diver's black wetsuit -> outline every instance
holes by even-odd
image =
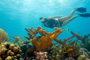
[[[55,20],[54,19],[50,19],[50,20],[45,19],[44,24],[45,27],[55,28],[54,27],[60,27],[58,26],[58,21]],[[59,24],[62,25],[62,22]],[[45,24],[46,21],[47,25]],[[55,24],[55,26],[52,25]],[[48,25],[48,26],[47,25]]]

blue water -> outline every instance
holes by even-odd
[[[50,31],[48,32],[52,32],[55,30],[53,29],[44,27],[42,23],[39,20],[40,17],[48,17],[60,15],[68,16],[71,11],[75,8],[80,7],[85,7],[87,8],[87,12],[89,12],[90,14],[90,0],[0,0],[0,28],[4,29],[8,34],[10,39],[12,35],[13,36],[19,36],[23,37],[27,35],[27,33],[24,28],[30,28],[32,27],[37,28],[37,26],[41,26],[43,28],[47,28],[45,29]],[[60,34],[58,38],[63,39],[67,38],[73,35],[69,32],[72,31],[76,33],[78,33],[83,36],[89,34],[90,32],[90,18],[87,18],[79,17],[75,19],[66,25],[60,28],[69,28],[69,31],[65,31],[61,34]],[[79,12],[75,12],[74,15],[79,14]]]

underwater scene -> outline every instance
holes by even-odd
[[[90,60],[90,0],[0,0],[0,60]]]

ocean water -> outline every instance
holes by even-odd
[[[79,7],[83,7],[87,8],[87,12],[90,13],[90,0],[0,0],[0,28],[1,28],[7,32],[9,36],[10,39],[12,39],[11,35],[12,36],[21,36],[23,38],[25,36],[27,36],[27,33],[24,28],[30,28],[32,27],[37,28],[37,26],[41,26],[43,28],[47,28],[45,29],[50,31],[48,32],[52,32],[55,30],[50,28],[49,28],[42,26],[44,25],[40,22],[39,18],[40,20],[40,17],[49,17],[61,15],[68,16],[70,12],[74,9]],[[69,37],[73,35],[69,32],[72,31],[76,33],[78,33],[83,36],[89,34],[90,32],[90,18],[78,17],[66,25],[62,27],[59,28],[67,29],[68,27],[69,31],[65,31],[57,37],[60,39],[64,39]],[[75,12],[73,16],[81,13],[79,12]]]

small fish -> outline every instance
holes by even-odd
[[[69,31],[69,28],[67,28],[64,30]],[[61,28],[63,29],[65,28]]]
[[[69,31],[68,27],[67,29],[64,30]]]

